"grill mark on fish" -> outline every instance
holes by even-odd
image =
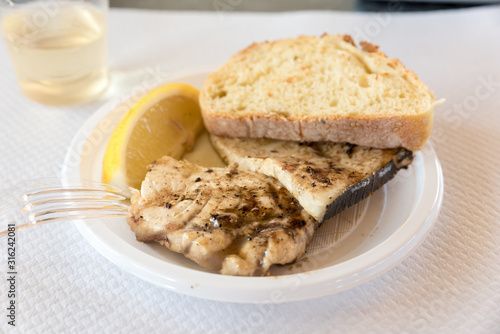
[[[359,146],[347,143],[313,142],[297,142],[266,139],[230,138],[211,136],[212,141],[216,149],[227,163],[237,163],[245,170],[256,171],[276,178],[287,188],[306,210],[318,220],[323,221],[332,216],[332,212],[338,212],[356,203],[370,194],[394,176],[400,168],[404,168],[410,164],[412,160],[411,152],[404,149],[377,149]],[[366,194],[351,197],[350,201],[339,201],[343,205],[331,204],[347,190],[365,181],[378,186],[367,187]],[[387,165],[392,163],[394,168],[384,169]],[[390,170],[389,175],[382,175],[384,170]]]
[[[224,274],[237,275],[264,275],[269,273],[270,266],[275,263],[290,263],[304,254],[305,248],[318,224],[277,180],[261,174],[238,171],[236,164],[225,168],[212,168],[212,172],[207,174],[205,169],[190,163],[166,157],[159,159],[147,175],[140,192],[134,190],[130,210],[133,218],[140,214],[145,218],[136,221],[131,218],[128,223],[140,241],[156,241],[170,249],[183,254],[207,269],[219,271]],[[195,182],[202,173],[206,177],[200,182]],[[277,246],[282,250],[275,252]],[[268,253],[268,247],[274,250]],[[165,203],[169,203],[169,209]]]

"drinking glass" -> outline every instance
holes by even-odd
[[[8,49],[20,88],[27,97],[40,103],[51,105],[65,105],[83,103],[96,97],[104,91],[108,85],[109,80],[107,64],[107,20],[108,0],[0,0],[0,19],[2,34]]]

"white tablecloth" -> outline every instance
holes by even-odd
[[[82,237],[71,222],[42,226],[18,233],[17,266],[17,309],[15,330],[21,333],[82,332],[129,333],[133,332],[222,333],[230,332],[287,333],[500,333],[500,66],[500,7],[491,7],[442,12],[377,14],[367,13],[305,12],[277,14],[244,14],[232,12],[226,5],[226,11],[210,13],[110,10],[109,59],[113,81],[110,91],[98,101],[76,107],[60,108],[41,106],[24,98],[19,91],[4,44],[0,44],[0,188],[7,188],[26,179],[59,175],[67,149],[74,134],[91,114],[110,97],[126,93],[141,83],[151,70],[165,80],[177,71],[206,66],[216,67],[226,61],[230,55],[254,42],[304,34],[349,33],[358,41],[366,39],[381,46],[388,55],[399,58],[435,91],[437,98],[447,98],[447,103],[437,109],[432,141],[443,167],[445,180],[444,202],[436,225],[422,245],[410,256],[389,272],[362,285],[340,293],[309,301],[266,305],[236,304],[203,300],[163,290],[119,269],[94,250]],[[1,285],[0,332],[13,329],[7,323],[7,261],[6,240],[2,238],[0,250]]]

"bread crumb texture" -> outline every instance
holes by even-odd
[[[300,122],[338,120],[347,120],[352,127],[361,126],[363,121],[369,121],[393,118],[390,131],[398,132],[402,128],[394,125],[404,119],[412,119],[421,123],[424,119],[431,118],[434,105],[434,94],[418,78],[413,72],[405,68],[398,59],[389,58],[374,45],[362,41],[360,50],[349,35],[324,35],[320,37],[310,36],[303,36],[270,42],[255,43],[235,55],[224,65],[208,77],[200,94],[200,101],[204,118],[206,123],[214,123],[215,119],[252,120],[260,118]],[[427,138],[430,131],[430,121],[428,125],[420,124],[418,132]],[[214,126],[207,124],[210,131]],[[421,145],[423,140],[416,140]]]

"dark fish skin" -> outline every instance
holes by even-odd
[[[394,156],[394,158],[383,167],[372,175],[359,183],[347,189],[328,206],[325,215],[321,221],[324,221],[330,218],[357,203],[371,195],[394,177],[400,169],[407,168],[413,159],[413,154],[411,151],[401,148]]]
[[[302,256],[318,225],[317,221],[304,210],[295,198],[275,179],[258,173],[239,171],[236,164],[223,168],[206,168],[184,161],[179,161],[169,157],[163,157],[150,166],[140,191],[133,190],[130,209],[131,217],[127,220],[138,240],[143,242],[156,241],[171,250],[183,254],[204,268],[218,271],[223,274],[252,276],[267,275],[271,265],[290,263]]]

